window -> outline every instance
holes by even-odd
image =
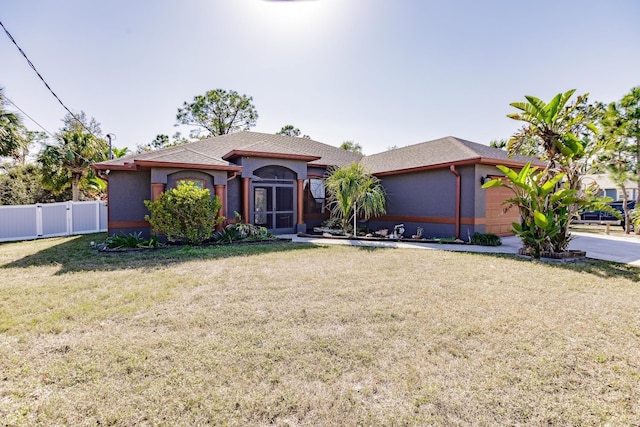
[[[182,179],[177,179],[174,184],[175,189],[176,188],[181,185],[185,183],[191,183],[195,185],[197,187],[201,189],[205,189],[207,188],[206,183],[204,179],[196,178],[180,178]]]
[[[254,171],[254,175],[265,180],[281,181],[286,180],[295,180],[296,176],[295,172],[287,168],[279,166],[267,166],[261,168]]]
[[[325,198],[326,200],[324,181],[318,178],[311,178],[304,181],[304,212],[308,214],[321,214],[325,212]]]

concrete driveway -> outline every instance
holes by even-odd
[[[570,249],[587,251],[587,257],[602,260],[623,263],[640,266],[640,238],[620,237],[582,233],[571,233],[574,237],[569,246]],[[305,242],[315,244],[334,244],[366,247],[397,248],[432,250],[445,250],[465,252],[516,254],[521,245],[520,240],[516,237],[508,237],[502,238],[503,245],[496,247],[469,245],[413,243],[409,241],[403,242],[387,241],[374,241],[301,237],[294,235],[281,236],[290,238],[295,242]]]

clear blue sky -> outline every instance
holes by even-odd
[[[492,139],[508,138],[520,125],[505,116],[512,111],[508,104],[530,94],[547,100],[559,92],[574,88],[580,93],[591,92],[591,99],[611,103],[640,83],[640,2],[633,0],[539,0],[532,2],[459,0],[316,0],[298,1],[232,0],[56,0],[2,0],[0,18],[60,98],[74,111],[83,110],[101,123],[103,131],[117,134],[116,146],[132,148],[149,142],[158,134],[189,130],[174,127],[177,107],[210,89],[221,88],[252,96],[259,115],[255,131],[274,133],[286,124],[292,124],[315,139],[335,146],[348,139],[361,144],[367,154],[450,135],[486,144]],[[65,113],[5,35],[0,33],[0,83],[8,97],[51,132],[58,130]],[[37,126],[25,119],[28,128],[37,130]]]

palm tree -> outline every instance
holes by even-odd
[[[89,167],[93,162],[106,160],[105,152],[108,148],[105,141],[101,139],[96,139],[92,134],[75,132],[61,133],[57,145],[47,145],[40,155],[38,160],[43,168],[43,184],[55,192],[61,192],[70,185],[72,189],[72,201],[78,201],[80,180],[89,174]]]
[[[22,126],[20,117],[16,114],[5,109],[6,103],[7,103],[2,92],[2,88],[0,88],[0,156],[12,156],[18,152],[23,145]]]
[[[368,173],[362,164],[354,163],[350,165],[340,168],[335,167],[330,169],[325,184],[328,195],[328,204],[333,218],[340,220],[343,230],[348,230],[355,214],[364,219],[386,213],[386,193],[379,179]]]

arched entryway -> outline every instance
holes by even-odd
[[[251,203],[252,207],[251,222],[256,225],[265,227],[274,233],[279,234],[296,233],[296,180],[297,176],[295,172],[282,166],[266,166],[254,171],[251,188],[252,199]]]

